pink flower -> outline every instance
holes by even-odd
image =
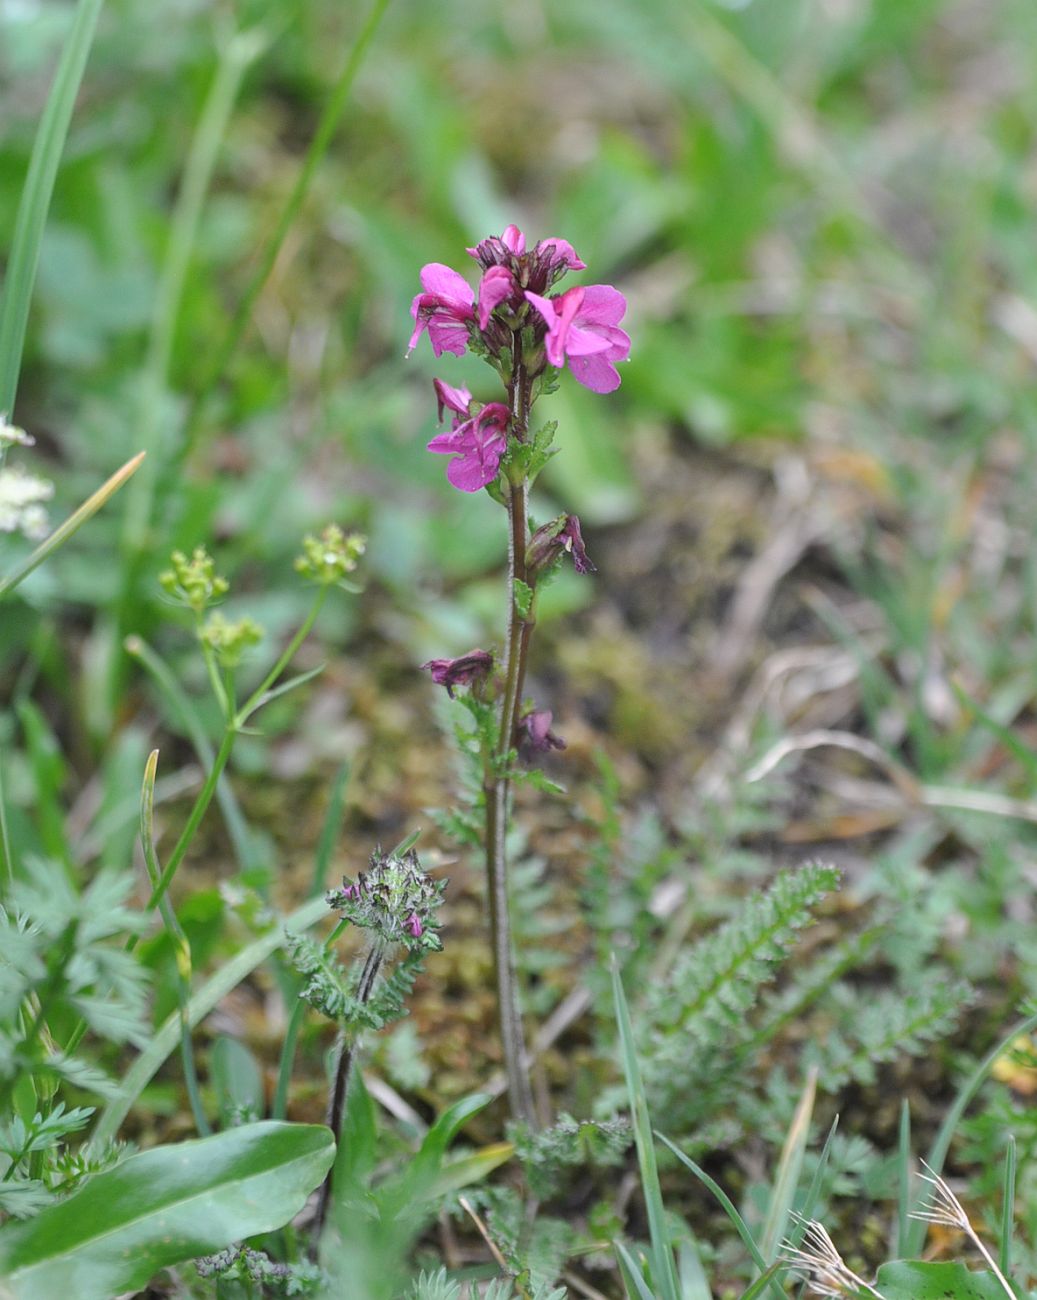
[[[547,299],[527,290],[525,296],[547,324],[546,351],[549,364],[561,367],[568,358],[570,368],[578,381],[593,391],[603,393],[614,391],[621,384],[614,363],[628,358],[630,346],[629,336],[617,326],[626,309],[625,297],[610,285],[592,285],[572,288],[555,298]]]
[[[490,316],[497,306],[515,295],[517,287],[511,272],[505,266],[495,265],[485,271],[480,282],[478,297],[478,313],[480,329],[486,330]]]
[[[458,356],[464,355],[468,341],[468,323],[475,318],[473,289],[459,273],[442,264],[433,263],[423,266],[420,277],[424,292],[416,296],[412,302],[411,313],[415,321],[415,327],[409,343],[409,351],[415,347],[423,331],[427,328],[434,353],[438,357],[446,350]]]
[[[454,690],[457,686],[468,686],[482,681],[493,668],[493,655],[481,649],[476,649],[453,659],[433,659],[421,665],[422,669],[430,671],[433,682],[444,686],[452,699]]]
[[[438,419],[442,422],[444,415],[444,410],[448,409],[467,418],[472,399],[469,391],[464,387],[456,388],[436,378],[433,383],[437,399],[438,413]],[[455,428],[458,423],[455,419],[453,423]]]
[[[434,383],[441,419],[445,408],[455,412],[451,430],[435,436],[428,444],[428,449],[434,453],[455,455],[447,468],[447,476],[452,485],[463,491],[476,492],[496,478],[501,460],[507,447],[508,408],[501,403],[490,403],[471,416],[471,396],[467,389],[453,387],[437,379]]]
[[[422,922],[417,913],[411,913],[405,923],[406,928],[413,938],[418,938],[423,934],[424,930]]]

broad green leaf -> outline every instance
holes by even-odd
[[[236,1117],[257,1118],[262,1116],[264,1108],[263,1082],[260,1067],[253,1054],[241,1041],[222,1034],[215,1042],[210,1059],[211,1076],[217,1093],[220,1117],[223,1123],[233,1122]]]
[[[335,1142],[325,1126],[265,1122],[237,1128],[208,1138],[161,1147],[136,1155],[88,1182],[82,1189],[27,1222],[7,1225],[0,1232],[0,1294],[7,1300],[39,1300],[43,1297],[75,1296],[77,1300],[109,1300],[112,1295],[141,1288],[159,1269],[225,1248],[235,1241],[282,1227],[301,1209],[310,1191],[321,1181],[333,1158]]]
[[[986,1271],[971,1271],[961,1262],[895,1261],[880,1266],[876,1280],[876,1287],[887,1300],[1005,1300],[1006,1292],[993,1273]]]

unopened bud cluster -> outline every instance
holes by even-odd
[[[247,616],[237,620],[227,620],[219,610],[209,615],[200,632],[201,641],[213,651],[219,664],[228,669],[237,667],[245,651],[260,642],[264,635],[263,630],[253,619]]]
[[[171,568],[160,575],[159,580],[161,586],[172,599],[199,615],[226,594],[229,585],[226,579],[216,573],[214,560],[202,546],[195,548],[190,557],[179,551],[174,551],[171,556]]]
[[[343,585],[346,575],[354,572],[366,549],[366,538],[360,533],[346,532],[337,525],[331,523],[318,536],[308,535],[302,540],[303,552],[294,562],[295,570],[305,579],[324,586]]]
[[[414,849],[400,855],[386,854],[377,848],[370,859],[370,870],[359,874],[354,883],[344,879],[341,888],[329,891],[326,897],[329,907],[339,912],[353,924],[369,930],[386,943],[403,945],[412,950],[439,950],[442,946],[437,932],[439,923],[437,915],[446,886],[446,880],[434,880],[425,873]]]

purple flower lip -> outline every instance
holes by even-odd
[[[445,687],[449,696],[453,698],[454,689],[459,686],[469,686],[484,679],[492,669],[494,660],[492,654],[481,649],[476,649],[453,659],[433,659],[420,666],[430,672],[434,683]]]

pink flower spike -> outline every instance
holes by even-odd
[[[512,274],[506,267],[498,265],[491,267],[485,271],[481,280],[478,293],[478,316],[480,329],[485,330],[489,322],[490,315],[499,304],[507,300],[514,294],[516,287]]]
[[[463,422],[457,422],[451,430],[438,435],[428,443],[428,450],[441,454],[451,454],[456,457],[447,466],[447,477],[452,485],[465,492],[475,492],[486,486],[496,478],[501,460],[507,447],[508,408],[499,402],[486,405],[475,417]]]
[[[415,347],[423,331],[427,329],[436,357],[447,351],[459,356],[465,352],[468,340],[467,322],[475,319],[474,302],[474,291],[459,273],[442,264],[432,263],[422,268],[420,277],[424,292],[414,298],[411,309],[415,324],[409,345],[409,352]]]
[[[586,269],[586,265],[579,257],[570,243],[563,239],[551,237],[538,242],[535,252],[543,257],[547,257],[550,265],[553,270],[563,267],[567,270],[579,270]]]
[[[575,378],[586,387],[600,393],[611,392],[620,385],[620,377],[613,363],[627,359],[630,347],[629,336],[617,326],[626,309],[625,297],[611,286],[593,285],[573,288],[553,299],[543,298],[526,290],[525,296],[549,327],[545,341],[547,358],[552,365],[561,366],[567,358]]]
[[[438,413],[438,418],[442,423],[445,408],[458,414],[467,417],[472,398],[470,393],[465,387],[456,388],[435,377],[433,384],[437,399]]]

